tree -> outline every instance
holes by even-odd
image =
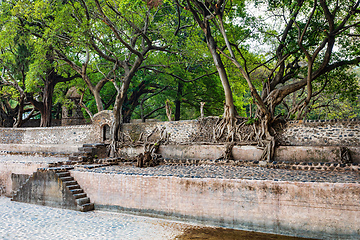
[[[1,117],[3,121],[2,126],[7,126],[20,127],[24,121],[23,117],[24,109],[27,105],[25,101],[25,79],[31,62],[29,58],[31,55],[31,49],[26,43],[26,34],[12,25],[12,16],[10,12],[10,5],[3,4],[0,13],[1,16],[0,23],[2,31],[0,31],[0,55],[1,77],[0,82],[1,88],[1,103],[2,107],[0,111]],[[31,116],[32,114],[27,115]]]
[[[224,64],[217,50],[219,48],[218,44],[213,35],[212,28],[212,20],[214,15],[210,11],[214,11],[216,2],[214,0],[213,9],[208,9],[210,1],[204,1],[206,2],[198,1],[185,1],[183,8],[188,9],[192,14],[195,20],[201,29],[204,33],[206,42],[210,53],[213,58],[214,64],[218,72],[224,90],[225,96],[225,104],[226,114],[224,114],[224,117],[231,119],[235,118],[236,112],[234,105],[233,97],[227,73],[226,72]],[[223,6],[219,6],[220,8]]]
[[[114,120],[112,127],[112,146],[115,147],[115,143],[121,139],[120,129],[122,121],[122,109],[130,84],[134,77],[149,55],[153,52],[166,50],[166,46],[161,46],[161,37],[155,16],[161,12],[161,8],[156,5],[148,4],[142,1],[138,2],[117,1],[109,2],[96,1],[80,1],[88,22],[92,19],[97,20],[95,28],[90,29],[89,43],[98,56],[106,60],[108,64],[108,68],[111,75],[106,77],[112,82],[117,92],[113,108]]]
[[[51,111],[53,103],[53,95],[56,84],[73,80],[79,76],[73,73],[67,69],[59,66],[55,60],[54,43],[54,38],[61,38],[61,32],[57,35],[52,34],[47,30],[57,22],[56,19],[57,13],[62,10],[63,3],[44,1],[29,1],[25,0],[6,4],[2,2],[2,7],[7,6],[12,15],[6,23],[6,28],[14,28],[24,33],[26,37],[24,40],[27,46],[33,48],[30,59],[32,60],[27,73],[25,82],[26,88],[26,99],[41,113],[41,120],[40,127],[46,127],[51,126]]]
[[[276,107],[282,103],[286,96],[303,89],[306,91],[306,96],[295,108],[299,118],[308,106],[311,99],[317,94],[313,92],[313,83],[323,75],[341,67],[358,64],[360,60],[358,48],[354,40],[359,38],[359,7],[360,1],[351,0],[347,2],[318,0],[311,1],[293,0],[267,1],[268,10],[272,13],[280,29],[259,29],[267,39],[271,39],[273,44],[267,53],[268,59],[254,68],[249,69],[241,49],[241,39],[229,39],[228,34],[229,27],[235,24],[240,25],[245,22],[244,18],[234,17],[236,12],[242,11],[244,2],[240,1],[205,0],[207,1],[187,0],[182,2],[183,6],[189,10],[200,27],[204,32],[211,52],[214,57],[214,64],[220,66],[221,57],[215,57],[220,54],[231,61],[246,80],[254,102],[257,106],[256,118],[260,119],[255,139],[266,144],[262,159],[271,160],[274,150],[274,133],[268,128],[276,120],[275,111]],[[255,87],[251,75],[253,71],[262,66],[268,67],[269,73],[260,93]],[[211,34],[221,36],[221,41],[225,46],[218,46]],[[337,43],[337,49],[333,46]]]

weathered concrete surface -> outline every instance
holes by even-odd
[[[28,152],[37,153],[35,152],[42,153],[52,153],[50,152],[59,153],[63,153],[68,154],[79,151],[77,149],[83,145],[81,144],[33,144],[0,144],[0,151],[19,152]]]
[[[336,146],[280,146],[276,148],[275,155],[275,159],[278,161],[285,161],[310,162],[329,162],[340,161],[341,159],[340,147]],[[351,155],[352,161],[355,163],[360,163],[360,147],[348,147]]]
[[[11,175],[12,173],[21,174],[26,174],[30,175],[34,172],[39,168],[44,167],[48,167],[48,163],[44,162],[45,163],[33,162],[14,162],[8,161],[10,162],[0,162],[0,188],[4,188],[3,189],[0,193],[2,192],[5,196],[11,197],[12,195],[12,184]]]
[[[54,171],[40,171],[38,170],[32,174],[28,181],[25,182],[13,196],[13,200],[23,202],[41,205],[71,209],[75,210],[77,209],[77,205],[74,197],[70,190],[66,188],[62,181]],[[17,177],[14,174],[13,177]]]
[[[96,125],[81,125],[77,126],[59,127],[37,128],[0,128],[0,143],[3,144],[69,144],[76,144],[91,143],[101,141],[99,129]]]
[[[289,182],[243,180],[231,180],[211,178],[199,179],[168,177],[142,176],[133,176],[117,174],[107,174],[76,171],[70,172],[87,193],[98,209],[106,209],[132,211],[148,214],[158,214],[166,216],[197,220],[207,222],[227,227],[306,237],[319,238],[360,239],[360,184],[344,183]]]
[[[280,146],[276,148],[275,153],[274,160],[277,161],[302,162],[337,162],[341,160],[340,151],[340,147],[322,146]],[[224,153],[225,145],[173,145],[161,145],[158,151],[164,158],[177,159],[218,159]],[[254,146],[234,146],[232,152],[234,160],[258,160],[261,156],[262,150]],[[121,151],[125,156],[135,156],[138,154],[143,152],[143,147],[123,147]],[[351,153],[352,159],[355,163],[360,163],[360,148],[354,147],[348,147]]]

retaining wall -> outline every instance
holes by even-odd
[[[360,120],[344,121],[331,120],[331,121],[291,121],[282,126],[276,137],[280,146],[276,149],[275,159],[283,161],[303,161],[307,158],[311,161],[338,161],[340,158],[339,145],[348,147],[354,162],[360,162]],[[6,150],[11,147],[23,151],[31,150],[70,153],[76,151],[76,148],[85,143],[105,142],[110,139],[108,130],[113,120],[111,111],[102,111],[94,116],[92,125],[42,128],[0,128],[0,150]],[[193,120],[166,122],[130,123],[122,125],[122,130],[130,141],[138,141],[141,135],[143,140],[150,135],[148,140],[155,141],[160,138],[161,130],[169,136],[170,143],[191,143],[196,140],[200,146],[182,146],[163,148],[164,156],[179,158],[194,158],[200,154],[202,158],[215,158],[223,148],[215,146],[209,147],[202,145],[201,138],[211,142],[212,129],[217,118],[210,117],[205,119],[206,127],[202,126],[203,121]],[[235,159],[244,160],[255,160],[260,157],[261,151],[252,146],[235,146],[233,152]],[[123,151],[138,151],[135,149]],[[211,149],[206,153],[206,148]]]
[[[355,119],[351,120],[327,120],[313,121],[309,120],[305,121],[291,121],[281,126],[282,130],[277,135],[277,139],[282,146],[355,146],[360,146],[360,120]],[[197,120],[186,120],[188,121],[168,122],[131,123],[123,124],[122,130],[133,140],[138,140],[141,133],[145,136],[150,134],[155,129],[165,128],[165,130],[170,136],[169,140],[173,142],[181,142],[186,143],[191,141],[196,137],[204,134],[200,128],[201,121]],[[159,137],[156,131],[152,137]],[[214,124],[216,121],[208,122],[206,124]],[[208,129],[205,134],[208,134]]]
[[[40,128],[0,128],[0,143],[3,144],[66,144],[93,143],[99,141],[101,141],[99,131],[95,125],[83,125],[79,126],[56,127]]]
[[[360,120],[353,120],[349,121],[343,120],[339,121],[335,120],[329,121],[311,121],[290,121],[283,125],[277,135],[279,145],[286,146],[360,146]],[[0,144],[78,144],[100,142],[104,141],[104,125],[111,125],[112,115],[111,111],[102,111],[94,116],[93,125],[85,125],[61,127],[37,128],[0,128]],[[126,136],[130,137],[132,141],[138,140],[142,133],[142,139],[147,136],[153,133],[150,138],[155,139],[159,139],[160,129],[164,129],[164,132],[168,134],[170,142],[183,143],[193,142],[195,138],[199,136],[212,134],[212,127],[207,126],[207,129],[202,129],[200,120],[186,120],[184,121],[133,123],[123,124],[122,129]],[[214,118],[209,118],[208,125],[215,124]]]
[[[170,134],[169,141],[178,143],[185,142],[190,142],[193,135],[199,133],[198,120],[185,120],[183,121],[159,122],[134,123],[126,123],[122,125],[122,131],[126,133],[126,135],[130,136],[132,140],[138,140],[142,132],[144,136],[150,135],[155,129],[165,129],[166,133]],[[157,131],[152,134],[151,138],[159,138],[159,131]]]
[[[337,146],[341,145],[350,146],[360,146],[360,119],[353,119],[351,120],[327,120],[313,121],[309,120],[305,121],[291,121],[287,123],[284,129],[279,138],[281,145],[311,146]]]
[[[297,162],[310,162],[314,163],[321,162],[341,162],[341,156],[340,147],[336,146],[280,146],[275,149],[274,161],[286,161],[294,163]],[[176,159],[209,159],[214,160],[222,157],[223,154],[227,146],[218,144],[206,145],[202,144],[184,145],[175,144],[177,145],[168,144],[168,145],[160,145],[158,152],[163,158]],[[234,146],[232,150],[233,159],[243,161],[251,161],[260,159],[263,151],[255,146]],[[121,152],[124,157],[134,157],[144,151],[144,147],[140,146],[138,147],[122,147]],[[360,164],[360,147],[348,147],[353,163],[357,163]]]
[[[166,216],[172,218],[190,219],[219,226],[240,229],[315,238],[360,239],[360,184],[350,183],[327,183],[285,182],[225,179],[201,179],[170,177],[140,176],[133,176],[117,174],[105,174],[89,172],[71,171],[71,175],[75,178],[95,204],[97,209],[105,209],[136,212],[143,214]]]
[[[4,194],[5,195],[9,197],[13,196],[12,195],[13,183],[11,178],[11,174],[13,173],[18,174],[25,174],[30,175],[37,171],[38,168],[48,167],[49,165],[48,163],[32,162],[25,162],[27,163],[22,162],[4,161],[0,161],[0,195]]]

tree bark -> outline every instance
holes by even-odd
[[[45,84],[43,92],[43,108],[41,112],[41,116],[40,127],[51,127],[52,116],[51,113],[53,100],[52,99],[54,91],[55,84],[56,80],[52,79],[48,79],[50,80],[45,81]]]
[[[175,102],[175,119],[173,120],[178,121],[180,120],[181,110],[181,101],[183,85],[179,80],[178,84],[177,95]]]
[[[230,85],[224,65],[220,56],[217,52],[217,45],[215,41],[215,40],[211,34],[209,23],[208,23],[206,27],[206,29],[203,29],[205,33],[206,37],[207,45],[213,58],[213,60],[219,75],[224,90],[225,98],[225,103],[227,107],[228,105],[229,111],[229,116],[230,118],[234,118],[237,114],[235,109],[233,97]]]

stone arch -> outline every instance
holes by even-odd
[[[101,131],[102,141],[104,142],[109,141],[111,140],[111,136],[110,127],[108,124],[103,124],[101,127]]]
[[[98,135],[99,137],[99,141],[104,142],[108,141],[110,140],[112,136],[111,137],[110,127],[114,121],[113,112],[109,110],[104,110],[94,115],[92,122],[93,125],[97,126]]]

